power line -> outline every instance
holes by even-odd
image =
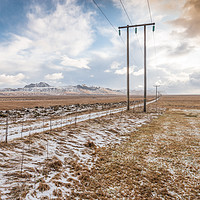
[[[106,19],[115,31],[118,33],[118,31],[117,30],[111,22],[103,11],[98,5],[95,0],[93,0],[93,2],[100,11],[102,14]],[[120,38],[124,45],[126,46],[126,45],[122,37],[121,36],[120,34]],[[136,66],[138,66],[136,61],[137,60],[133,59],[135,63]],[[124,8],[125,10],[125,7]],[[128,16],[128,13],[127,14]]]
[[[149,0],[147,0],[147,2],[149,13],[150,19],[152,23],[152,12],[151,11],[150,4]],[[157,57],[157,53],[155,45],[155,35],[153,30],[153,35],[154,45],[154,49],[155,57]]]
[[[131,20],[125,7],[123,2],[121,1],[123,0],[120,0],[121,5],[123,9],[126,14],[127,17],[130,23],[133,24]],[[144,55],[142,49],[138,36],[139,35],[136,35],[137,37],[138,42],[140,50],[142,54],[143,55]]]
[[[117,30],[111,22],[103,11],[98,5],[95,0],[93,0],[93,2],[100,11],[102,14],[106,19],[111,26],[114,30],[116,32],[117,32],[118,35],[118,31]],[[124,45],[125,45],[125,43],[122,37],[120,35],[120,38]]]
[[[153,21],[152,18],[152,16],[150,6],[149,0],[147,0],[148,8],[150,17],[151,23]]]
[[[153,30],[153,37],[154,47],[155,61],[156,63],[155,64],[157,67],[157,59],[156,61],[157,57],[157,52],[155,42],[155,34]],[[153,21],[152,18],[152,14],[150,6],[150,4],[149,0],[147,0],[147,2],[149,13],[150,18],[151,22]],[[157,71],[157,70],[156,69],[156,71]],[[157,87],[156,88],[157,90]]]
[[[96,0],[93,0],[93,2],[96,6],[101,12],[106,19],[115,31],[118,33],[118,31],[117,30],[108,18],[104,13],[102,10],[95,1]]]
[[[93,0],[93,2],[95,5],[100,11],[105,18],[111,26],[115,32],[117,32],[118,35],[118,31],[117,30],[111,22],[103,11],[98,5],[95,0]],[[124,45],[125,47],[126,45],[122,37],[121,36],[120,34],[120,38],[122,42]]]
[[[128,18],[130,23],[132,24],[132,22],[128,14],[122,1],[123,0],[120,0],[120,2],[125,13],[126,13],[127,17]]]

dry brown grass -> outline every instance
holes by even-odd
[[[61,160],[60,160],[55,156],[52,158],[47,160],[45,164],[47,165],[45,166],[51,170],[60,171],[62,169],[62,165],[63,165]]]
[[[200,109],[200,95],[166,95],[161,98],[161,101],[158,101],[158,106],[162,106],[166,108],[173,108],[190,109]]]
[[[91,148],[95,148],[96,146],[93,141],[87,141],[84,145],[87,147]]]
[[[12,197],[9,199],[14,199],[18,200],[22,199],[26,199],[26,195],[27,195],[30,188],[30,186],[28,186],[24,183],[22,184],[17,184],[17,185],[12,187],[10,191],[10,196]]]
[[[141,127],[131,134],[131,138],[125,142],[119,145],[113,145],[106,148],[98,148],[92,153],[99,158],[91,170],[83,173],[81,169],[78,169],[79,180],[82,184],[78,192],[73,192],[71,196],[86,199],[93,199],[95,195],[99,199],[175,199],[179,198],[184,199],[200,199],[199,170],[200,170],[199,137],[195,134],[199,134],[200,126],[200,116],[193,111],[186,113],[181,110],[169,110],[157,119],[155,119],[149,124]],[[176,102],[171,103],[169,107],[176,108],[193,109],[200,106],[200,102],[189,104],[187,100],[176,106]],[[159,105],[166,106],[170,101],[163,98]]]
[[[46,107],[51,106],[62,105],[83,104],[104,103],[111,103],[115,102],[126,101],[126,96],[111,96],[113,95],[107,96],[103,96],[105,95],[99,96],[98,95],[92,96],[72,96],[68,95],[70,96],[30,96],[18,97],[12,96],[14,97],[9,97],[1,96],[0,99],[0,110],[18,109],[23,108],[32,108],[37,106],[40,107]],[[141,96],[134,96],[136,97],[131,97],[131,100],[136,99],[136,100],[141,99]]]
[[[62,191],[60,189],[56,189],[53,191],[53,195],[58,197],[62,197]]]
[[[39,183],[39,185],[37,189],[41,192],[43,192],[50,189],[50,186],[46,183],[45,183],[44,179],[43,181]]]
[[[199,174],[200,159],[199,138],[195,136],[195,130],[200,130],[200,123],[196,123],[199,119],[199,114],[192,111],[186,113],[181,110],[171,110],[171,108],[178,108],[191,109],[198,108],[200,102],[196,101],[196,97],[191,97],[192,103],[188,103],[190,99],[180,102],[177,100],[172,101],[171,97],[162,97],[158,103],[158,107],[167,107],[168,109],[164,114],[147,125],[144,125],[131,133],[122,132],[120,126],[112,128],[110,117],[104,118],[104,117],[80,123],[75,127],[73,126],[65,127],[66,135],[61,135],[61,129],[53,130],[49,136],[49,141],[57,142],[56,149],[61,154],[55,153],[59,156],[70,152],[65,149],[65,141],[77,144],[72,138],[76,136],[92,124],[95,130],[99,130],[106,125],[108,125],[107,131],[130,138],[125,140],[120,144],[98,148],[92,140],[92,136],[84,145],[85,153],[93,157],[94,166],[90,169],[85,166],[76,155],[72,154],[66,156],[63,163],[58,157],[49,158],[45,161],[46,155],[46,134],[34,134],[29,138],[21,140],[14,140],[7,145],[3,143],[0,144],[1,150],[0,155],[5,156],[1,152],[14,148],[19,149],[23,148],[22,141],[27,145],[31,144],[31,148],[26,150],[25,158],[29,155],[40,155],[44,157],[43,161],[36,163],[41,167],[33,168],[24,167],[23,178],[19,170],[14,173],[8,173],[7,177],[11,180],[16,181],[28,179],[33,179],[35,177],[25,176],[27,170],[31,174],[42,175],[36,179],[35,197],[37,192],[47,191],[52,194],[51,185],[56,188],[53,193],[53,199],[74,199],[76,198],[85,199],[177,199],[176,193],[183,199],[197,199],[198,192],[200,191],[198,179],[194,178]],[[133,115],[139,119],[142,119],[151,112],[156,112],[155,104],[148,106],[148,114],[141,113],[142,108],[135,109],[135,113],[132,111],[122,113],[125,117],[123,119],[125,124],[130,119],[135,119]],[[21,196],[26,197],[27,190],[22,191],[21,187],[15,189],[16,193],[15,200]],[[121,112],[120,114],[110,115],[115,119],[121,119]],[[55,174],[49,181],[48,176],[53,173]],[[2,170],[6,167],[5,162],[2,162]],[[45,196],[40,199],[50,199],[50,197]],[[65,191],[73,191],[65,195]],[[71,176],[67,174],[68,168]],[[5,158],[8,156],[6,152]],[[61,153],[61,146],[63,153]],[[172,190],[175,194],[171,193]]]

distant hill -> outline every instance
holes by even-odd
[[[3,96],[4,95],[14,95],[21,96],[46,95],[126,95],[126,90],[115,90],[108,88],[99,87],[95,86],[88,86],[84,84],[80,85],[72,86],[72,85],[56,87],[55,86],[51,86],[47,83],[43,82],[38,82],[40,83],[33,83],[26,85],[22,88],[5,88],[0,90]],[[138,91],[134,90],[131,90],[130,93],[132,95],[143,95],[143,91],[142,90]],[[148,94],[154,94],[154,91],[148,90]]]
[[[86,85],[78,85],[76,86],[78,90],[79,89],[80,89],[94,91],[100,89],[100,87],[98,87],[90,86],[90,87]]]
[[[28,88],[41,87],[52,87],[50,85],[44,82],[39,82],[41,83],[34,83],[36,84],[32,83],[28,85],[25,85],[24,88]]]
[[[117,92],[116,90],[114,90],[107,88],[92,86],[88,86],[84,84],[82,85],[72,86],[74,92],[76,92],[82,94],[118,94],[121,92]]]
[[[122,95],[123,93],[122,91],[118,90],[113,90],[109,88],[106,88],[94,86],[88,86],[84,84],[82,85],[70,86],[72,85],[56,87],[55,86],[51,86],[47,83],[43,82],[38,82],[40,83],[33,83],[26,85],[22,88],[5,88],[0,90],[2,93],[3,91],[2,95],[15,95],[19,96],[30,95],[30,96],[35,95]]]

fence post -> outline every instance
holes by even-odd
[[[22,139],[23,130],[24,122],[24,116],[23,114],[22,123],[21,136]]]
[[[120,113],[120,124],[122,120],[122,115],[123,109]]]
[[[6,122],[6,136],[5,141],[7,144],[8,139],[7,141],[8,135],[8,117],[7,115]]]
[[[43,119],[43,134],[44,132],[44,117]]]
[[[62,127],[63,125],[63,108],[62,106],[61,119],[61,130],[64,128]]]
[[[31,128],[29,126],[29,148],[30,150],[30,146],[31,142],[30,140],[31,132]]]
[[[48,158],[48,135],[47,137],[47,160]]]
[[[22,175],[23,168],[24,156],[24,143],[23,145],[22,153],[21,166],[21,177]]]
[[[71,115],[69,120],[70,126],[72,122],[72,117]]]
[[[75,128],[76,126],[77,118],[77,114],[78,106],[76,107],[75,120]]]
[[[50,116],[50,134],[52,130],[52,120]]]

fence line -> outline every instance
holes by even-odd
[[[48,121],[48,118],[46,121],[44,117],[44,116],[38,119],[37,117],[35,121],[31,118],[31,119],[26,117],[24,113],[21,123],[21,138],[23,138],[23,136],[29,136],[30,138],[30,131],[32,131],[32,133],[49,131],[51,133],[52,129],[56,128],[60,128],[66,125],[70,125],[74,123],[75,127],[77,124],[77,122],[86,121],[84,120],[89,120],[103,116],[109,115],[111,120],[112,114],[126,110],[126,108],[121,106],[125,103],[124,102],[120,102],[117,104],[113,104],[109,103],[107,104],[102,104],[100,109],[100,104],[91,104],[88,110],[87,109],[88,114],[78,115],[78,113],[81,113],[80,109],[80,105],[76,105],[74,112],[75,116],[73,118],[72,113],[69,115],[65,115],[67,116],[65,120],[63,118],[63,107],[62,110],[61,118],[55,118],[55,116],[53,112],[49,119],[49,125],[44,123]],[[19,123],[16,121],[20,122],[20,120],[15,120],[11,121],[8,115],[6,118],[5,127],[5,142],[7,143],[9,138],[9,134],[12,139],[18,138],[20,138],[15,135],[19,134],[19,126],[14,126]],[[131,101],[134,112],[136,107],[142,106],[142,104],[138,104],[144,101],[142,100],[138,100],[136,101]],[[151,103],[157,101],[155,100],[152,101],[148,103]],[[53,125],[53,121],[55,123],[56,121],[56,125]],[[97,110],[102,110],[98,112],[94,111]],[[106,105],[106,108],[102,106]],[[29,130],[27,135],[27,129]],[[36,126],[36,130],[35,128],[34,126]],[[116,109],[111,109],[114,108]],[[84,112],[86,111],[85,109]],[[54,119],[56,120],[51,120]]]

